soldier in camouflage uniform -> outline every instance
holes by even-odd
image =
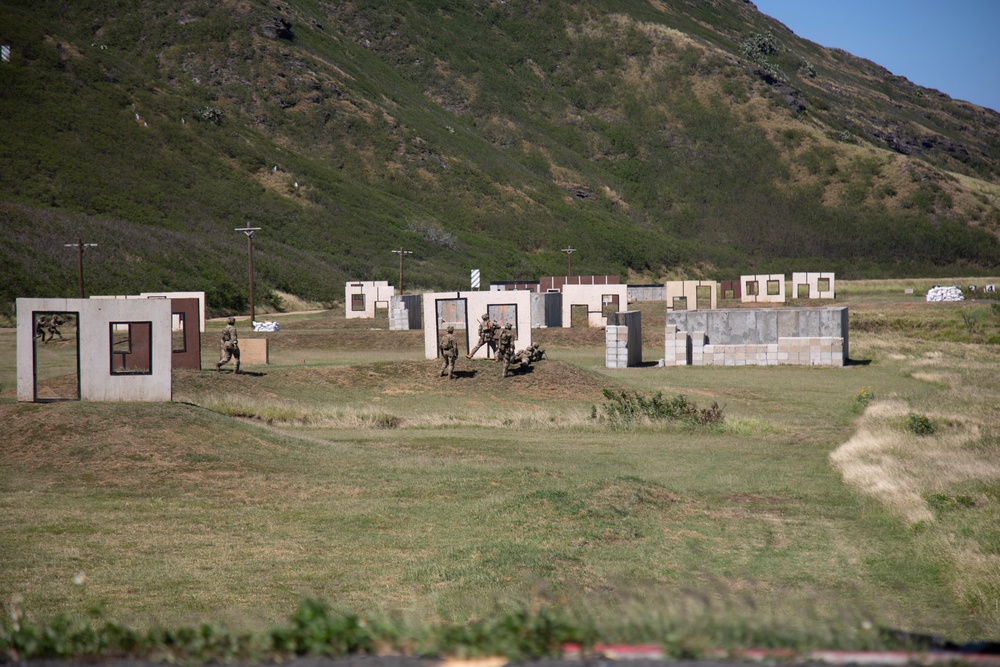
[[[542,360],[545,354],[545,350],[540,349],[539,344],[536,342],[527,350],[530,354],[530,362],[534,363]]]
[[[36,320],[35,331],[35,338],[41,338],[43,343],[47,342],[46,337],[46,333],[48,326],[48,318],[45,316],[41,316]]]
[[[496,354],[497,345],[496,344],[496,335],[499,328],[498,324],[490,320],[488,313],[484,313],[478,329],[479,337],[478,342],[474,348],[466,355],[468,359],[473,358],[476,353],[484,344]]]
[[[510,364],[514,356],[514,337],[511,323],[507,323],[504,327],[500,334],[497,352],[497,359],[502,361],[503,367],[502,378],[507,378]]]
[[[238,335],[236,330],[234,317],[229,317],[227,321],[227,326],[222,330],[221,346],[222,358],[216,364],[216,368],[221,371],[221,366],[229,362],[231,358],[235,358],[235,364],[234,373],[240,373],[240,352],[238,342]]]
[[[53,340],[57,334],[61,340],[65,340],[58,328],[66,322],[58,314],[54,314],[50,319],[48,329],[49,337],[49,341]]]
[[[439,346],[443,362],[440,374],[442,376],[447,375],[448,379],[453,379],[454,368],[458,355],[458,345],[454,336],[454,326],[448,326],[446,336],[442,338]]]

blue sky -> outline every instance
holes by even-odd
[[[799,36],[826,47],[839,48],[876,63],[916,84],[941,91],[953,97],[1000,111],[1000,0],[752,0],[760,11],[778,20]]]

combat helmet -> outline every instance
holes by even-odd
[[[235,317],[230,316],[227,320],[227,323],[230,325],[235,325],[236,319],[235,321]]]

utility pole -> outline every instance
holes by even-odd
[[[78,242],[74,244],[64,244],[64,247],[76,247],[78,250],[78,271],[79,293],[79,299],[85,299],[83,260],[84,247],[97,247],[98,244],[94,243],[83,244],[82,239],[78,239]]]
[[[410,255],[414,252],[405,250],[402,247],[398,250],[392,250],[391,252],[399,255],[399,292],[401,297],[403,294],[403,261],[404,255]]]
[[[563,252],[567,253],[568,265],[567,273],[567,277],[571,277],[571,255],[576,249],[569,247],[566,248],[562,249],[562,253]]]
[[[254,288],[253,250],[252,238],[254,232],[262,229],[258,227],[245,227],[243,228],[236,228],[233,230],[244,232],[248,240],[248,258],[249,266],[248,270],[249,280],[249,292],[251,329],[253,329],[253,324],[256,320],[255,315]]]

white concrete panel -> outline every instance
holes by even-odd
[[[33,320],[32,312],[78,312],[80,400],[93,401],[170,401],[172,397],[172,364],[171,303],[169,299],[17,299],[17,355],[18,401],[33,401],[35,393]],[[150,322],[151,328],[150,373],[142,375],[112,374],[111,322]]]
[[[423,294],[425,358],[434,359],[438,357],[438,330],[450,324],[456,324],[456,337],[465,336],[465,343],[460,343],[460,347],[466,352],[478,341],[478,327],[482,314],[487,313],[489,306],[516,306],[517,315],[515,349],[520,350],[531,345],[531,292],[520,290],[510,291],[470,291],[427,293]],[[466,330],[461,330],[461,323],[447,322],[437,322],[437,302],[443,300],[457,300],[465,300]],[[487,350],[485,346],[477,352],[476,358],[486,358]]]
[[[345,318],[349,319],[358,318],[374,319],[376,315],[376,306],[380,305],[388,309],[392,298],[395,294],[395,288],[389,285],[387,281],[353,281],[345,284]],[[361,295],[364,300],[364,308],[360,310],[354,310],[352,304],[354,295]]]
[[[595,328],[605,326],[606,318],[603,313],[603,296],[608,295],[617,295],[619,312],[628,308],[628,286],[623,284],[579,285],[565,284],[562,289],[563,328],[571,328],[571,320],[572,306],[586,305],[588,310],[588,325]]]

